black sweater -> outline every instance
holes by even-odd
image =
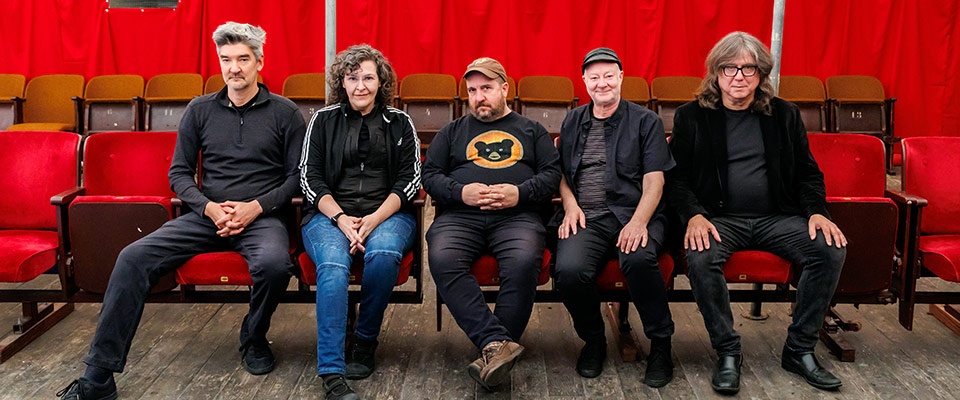
[[[250,101],[254,103],[242,113],[229,102],[226,87],[219,92],[198,97],[190,101],[180,122],[175,150],[169,172],[170,187],[190,209],[203,216],[207,202],[240,201],[258,200],[265,214],[273,212],[289,203],[290,199],[300,193],[298,181],[299,161],[306,124],[294,103],[282,96],[271,94],[263,84],[259,84],[259,93]],[[199,170],[200,181],[199,186],[193,178]]]
[[[480,210],[462,203],[461,193],[464,185],[477,182],[490,185],[504,183],[516,185],[519,191],[519,201],[514,211],[538,211],[543,203],[549,201],[558,188],[561,177],[558,153],[549,135],[543,126],[514,112],[492,122],[482,122],[470,115],[459,118],[440,130],[428,149],[423,170],[423,188],[445,209]]]
[[[702,108],[696,100],[678,108],[675,115],[673,135],[670,144],[671,151],[677,164],[667,175],[666,186],[668,205],[678,213],[684,225],[697,213],[708,217],[724,215],[729,186],[726,181],[727,171],[726,117],[724,111]],[[771,103],[773,111],[771,116],[759,115],[770,190],[774,208],[784,214],[795,214],[809,217],[815,213],[829,218],[826,208],[824,177],[810,151],[807,136],[799,110],[794,104],[775,97]]]

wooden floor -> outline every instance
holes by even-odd
[[[491,399],[495,398],[614,399],[697,399],[718,398],[708,386],[715,359],[700,315],[693,303],[670,304],[677,330],[673,340],[673,357],[676,367],[674,381],[662,389],[652,389],[641,384],[646,361],[620,362],[608,326],[608,356],[602,376],[594,379],[580,378],[573,369],[581,342],[574,334],[569,316],[561,304],[537,304],[521,342],[527,349],[512,373],[512,381],[497,392],[488,392],[471,381],[464,368],[475,356],[475,350],[444,308],[442,332],[435,331],[435,291],[427,273],[423,305],[393,305],[387,309],[377,357],[379,367],[369,379],[350,383],[363,399]],[[121,398],[166,399],[306,399],[323,397],[320,379],[316,377],[315,310],[312,305],[280,305],[269,335],[279,362],[276,370],[265,376],[252,376],[239,367],[238,330],[247,305],[229,304],[148,304],[132,347],[125,372],[116,376]],[[740,398],[775,399],[839,398],[844,399],[960,399],[960,339],[918,306],[914,331],[905,331],[897,322],[897,306],[863,305],[859,310],[845,304],[838,308],[844,316],[863,322],[861,332],[841,334],[857,348],[857,362],[840,363],[819,345],[816,352],[823,364],[845,382],[840,392],[820,392],[779,367],[779,356],[790,318],[788,304],[765,304],[764,309],[771,317],[764,321],[750,321],[739,316],[749,304],[734,304],[735,324],[742,337],[745,359]],[[49,398],[83,372],[82,360],[94,332],[99,304],[79,304],[72,314],[6,363],[0,364],[0,399]],[[15,322],[20,306],[0,303],[0,326],[8,327]],[[932,280],[920,284],[927,289],[957,289],[949,283]],[[58,283],[46,276],[24,287],[55,287]],[[650,343],[635,330],[633,335],[645,350]],[[634,309],[629,317],[635,329],[641,326]],[[686,280],[680,276],[677,287],[687,287]]]

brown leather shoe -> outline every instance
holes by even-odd
[[[524,350],[524,347],[513,341],[506,340],[502,341],[492,342],[486,345],[482,351],[482,356],[468,366],[468,373],[479,383],[486,389],[489,390],[505,382],[510,377],[510,371]],[[478,374],[475,369],[482,365]]]

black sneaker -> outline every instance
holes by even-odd
[[[674,367],[671,356],[671,344],[669,339],[664,340],[652,340],[650,353],[647,358],[647,366],[644,378],[644,383],[648,386],[655,388],[663,387],[672,380]]]
[[[576,370],[579,375],[588,378],[594,378],[598,376],[602,373],[603,366],[606,356],[606,341],[592,341],[586,343],[582,348],[579,355],[576,366]]]
[[[323,379],[323,388],[325,392],[325,400],[358,400],[359,396],[349,387],[345,379],[344,375],[332,374]]]
[[[375,352],[379,342],[376,339],[372,340],[364,340],[355,337],[351,343],[346,355],[345,377],[348,379],[364,379],[371,375],[375,368]]]
[[[275,366],[275,358],[268,344],[265,340],[254,340],[241,349],[243,351],[242,360],[242,365],[247,372],[254,375],[261,375],[271,372]]]
[[[68,386],[56,393],[56,396],[62,400],[113,400],[118,398],[118,392],[112,378],[105,384],[99,385],[83,377],[71,382]]]

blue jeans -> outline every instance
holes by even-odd
[[[306,251],[316,265],[317,285],[316,297],[318,374],[345,374],[344,347],[348,307],[348,281],[352,257],[349,253],[349,239],[323,215],[316,215],[302,230]],[[400,261],[404,253],[410,249],[415,239],[415,219],[412,214],[397,212],[370,232],[365,242],[364,267],[361,288],[361,299],[355,333],[356,337],[367,340],[375,340],[379,334],[384,313],[397,278]]]

